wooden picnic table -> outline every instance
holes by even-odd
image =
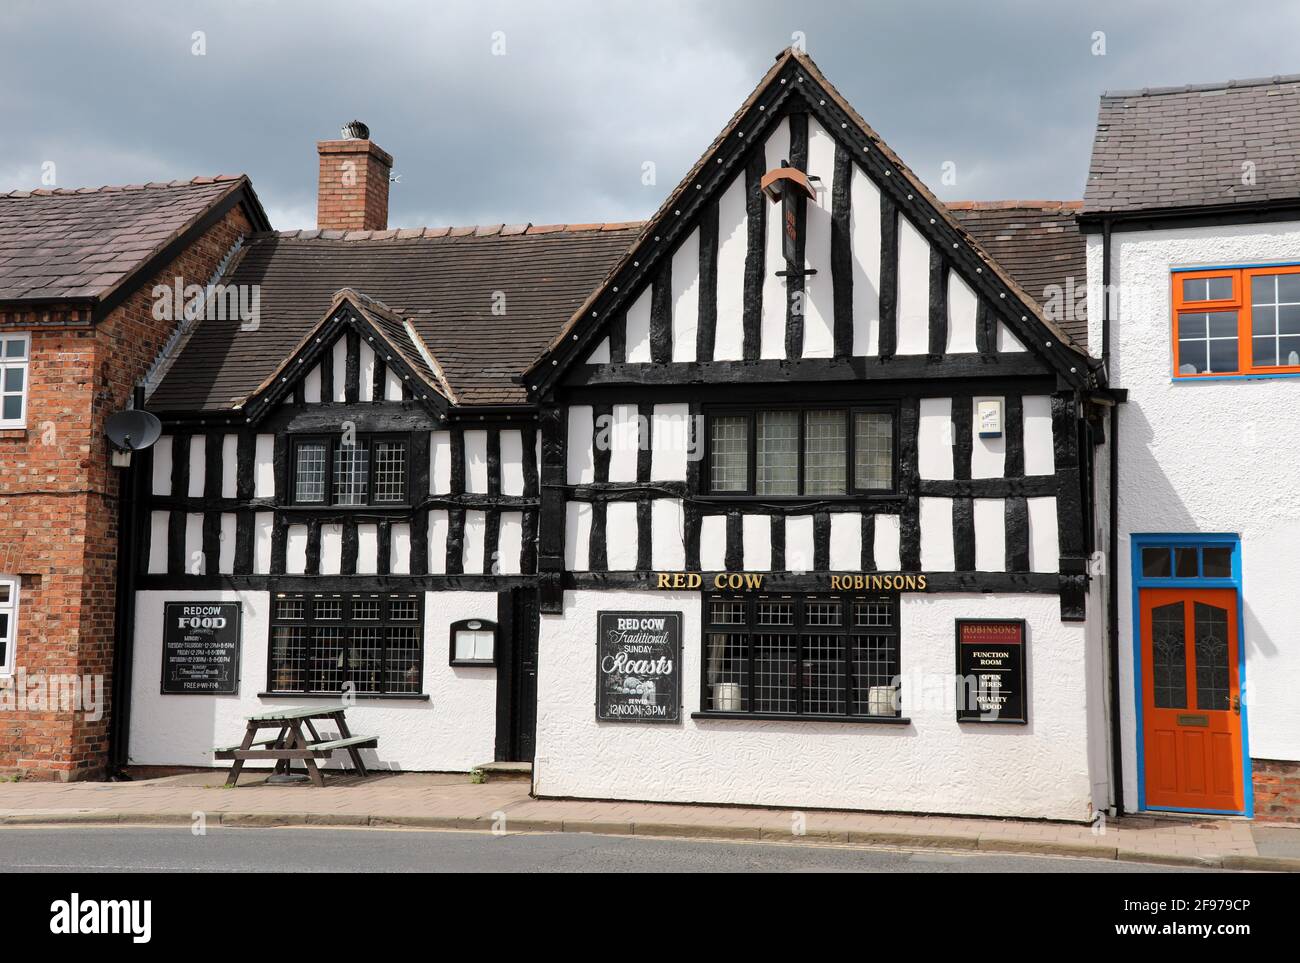
[[[239,745],[215,748],[214,758],[234,761],[226,786],[234,787],[245,763],[251,760],[275,760],[274,773],[290,773],[294,759],[302,761],[314,785],[323,786],[324,780],[315,760],[332,758],[333,752],[342,748],[349,754],[354,770],[363,777],[369,776],[359,749],[377,747],[377,737],[353,735],[348,728],[345,717],[346,705],[339,702],[313,706],[286,707],[246,717],[246,733]],[[322,739],[313,723],[320,720],[334,721],[338,731],[338,738]],[[271,737],[259,737],[260,731],[275,728],[279,734]]]

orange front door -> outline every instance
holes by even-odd
[[[1242,812],[1244,806],[1238,656],[1238,613],[1235,589],[1142,589],[1140,593],[1145,800],[1148,807]]]

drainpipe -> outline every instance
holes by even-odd
[[[140,481],[143,475],[138,464],[143,452],[133,452],[130,465],[122,470],[119,480],[119,511],[118,528],[119,540],[115,602],[113,672],[109,710],[109,778],[113,780],[129,780],[123,771],[129,759],[130,700],[134,634],[138,532],[137,507],[140,497]],[[143,384],[134,389],[133,408],[142,409],[145,401]]]
[[[1118,454],[1119,408],[1117,404],[1110,407],[1108,476],[1109,530],[1107,568],[1109,578],[1107,584],[1107,641],[1109,670],[1110,728],[1113,796],[1115,815],[1124,815],[1123,764],[1123,744],[1121,723],[1119,669],[1118,569]],[[1102,274],[1103,285],[1102,318],[1102,355],[1108,387],[1111,380],[1111,221],[1108,217],[1102,223],[1103,251]]]

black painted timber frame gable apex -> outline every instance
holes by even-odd
[[[379,302],[351,289],[343,289],[335,294],[329,309],[289,355],[248,397],[233,407],[242,408],[247,425],[256,425],[279,406],[287,397],[295,397],[308,373],[324,358],[332,353],[339,338],[355,335],[359,341],[365,339],[375,352],[377,363],[399,375],[403,385],[402,400],[422,402],[436,418],[445,419],[454,402],[454,396],[437,370],[420,357],[414,344],[404,346],[396,341],[396,334],[403,330],[402,321]],[[359,372],[332,372],[332,380],[345,378],[346,403],[357,403]],[[357,353],[350,350],[347,355],[353,360]]]
[[[885,205],[906,216],[941,256],[944,269],[958,270],[994,319],[1004,322],[1032,355],[1042,360],[1063,387],[1087,388],[1097,377],[1086,354],[1043,314],[1035,301],[961,228],[942,204],[836,91],[806,54],[788,47],[723,131],[646,225],[640,237],[521,379],[531,402],[548,395],[569,368],[579,365],[596,346],[608,320],[620,317],[634,298],[654,281],[682,238],[696,226],[737,176],[746,176],[746,165],[776,123],[788,115],[811,114],[875,183]],[[882,361],[892,354],[882,342],[881,358],[868,361]],[[752,284],[747,266],[746,289]]]

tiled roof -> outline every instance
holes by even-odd
[[[0,195],[0,304],[103,299],[188,228],[216,203],[247,184],[246,177],[224,175],[183,181],[91,189],[18,191]]]
[[[949,202],[945,205],[958,222],[1039,305],[1079,346],[1087,343],[1086,299],[1082,296],[1087,284],[1086,243],[1077,226],[1077,216],[1082,206],[1080,201],[1030,201],[1013,200],[990,202]],[[1060,298],[1064,294],[1064,311]]]
[[[1208,85],[1112,92],[1102,95],[1084,206],[1084,214],[1117,213],[1180,208],[1215,207],[1264,202],[1300,200],[1300,74]]]
[[[148,404],[158,410],[217,410],[240,403],[287,357],[328,308],[337,291],[350,287],[382,302],[395,316],[410,319],[461,405],[523,403],[525,393],[514,382],[633,241],[641,227],[636,224],[583,224],[550,226],[506,226],[349,232],[313,231],[256,234],[250,237],[222,283],[259,285],[260,315],[256,330],[240,330],[240,320],[201,319]]]

